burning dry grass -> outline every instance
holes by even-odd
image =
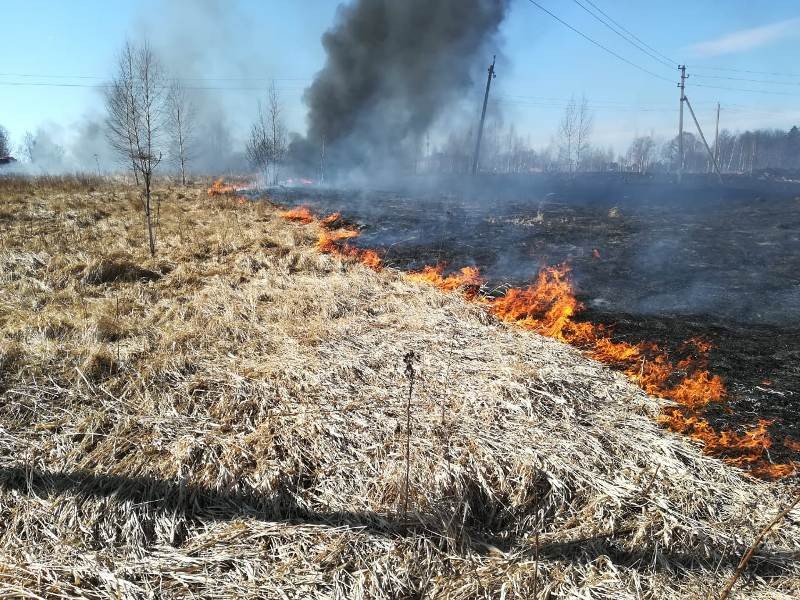
[[[429,283],[444,291],[460,291],[469,299],[476,300],[502,321],[569,343],[582,349],[592,358],[619,369],[649,394],[676,403],[664,408],[657,421],[702,443],[708,453],[721,457],[730,464],[747,469],[756,476],[769,480],[796,475],[800,463],[791,460],[782,463],[773,461],[769,451],[775,443],[768,429],[772,422],[761,418],[752,428],[742,432],[715,429],[705,418],[706,410],[713,405],[724,405],[727,391],[722,379],[708,371],[708,355],[712,345],[703,339],[688,339],[683,345],[684,357],[676,361],[655,343],[632,344],[624,341],[613,341],[608,327],[575,320],[582,307],[575,295],[569,276],[569,266],[543,268],[534,282],[526,288],[511,288],[498,298],[478,296],[482,282],[478,269],[470,266],[445,276],[443,266],[429,267],[408,276],[412,281]],[[782,443],[784,454],[795,452],[796,442],[787,437]]]
[[[287,223],[272,207],[199,192],[160,190],[159,256],[149,259],[135,197],[120,189],[86,192],[25,188],[0,193],[9,214],[0,243],[0,593],[6,597],[427,597],[440,598],[509,597],[697,598],[721,587],[758,531],[788,502],[789,486],[752,480],[653,423],[662,406],[625,379],[557,341],[503,326],[473,303],[415,283],[393,270],[376,271],[316,251],[323,228]],[[758,551],[738,589],[739,597],[792,597],[800,585],[800,514],[795,510]],[[403,357],[412,350],[418,355],[411,415],[409,515],[398,515],[404,499],[407,381]]]

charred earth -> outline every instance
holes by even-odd
[[[678,351],[687,339],[701,338],[710,342],[709,369],[724,378],[729,392],[725,404],[709,408],[708,419],[716,427],[740,431],[766,418],[773,439],[800,439],[800,227],[800,182],[733,177],[723,185],[700,176],[680,184],[661,178],[602,174],[565,178],[550,176],[487,176],[474,182],[413,180],[386,190],[299,188],[271,188],[268,195],[284,205],[306,205],[319,214],[339,212],[361,231],[353,245],[380,250],[384,263],[408,270],[439,263],[453,269],[475,265],[486,279],[485,294],[501,294],[509,286],[526,285],[544,265],[569,263],[583,311],[577,318],[611,327],[614,341],[655,342],[669,351]],[[772,458],[779,461],[800,459],[790,446],[775,445]]]

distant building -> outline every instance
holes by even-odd
[[[10,156],[3,156],[5,157],[0,157],[0,167],[3,166],[11,164],[17,162],[16,159]]]

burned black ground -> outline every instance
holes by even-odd
[[[709,368],[724,377],[730,393],[728,405],[710,413],[713,424],[738,430],[765,418],[775,421],[770,429],[775,439],[800,436],[800,183],[738,178],[722,185],[702,177],[679,184],[646,178],[600,175],[571,178],[529,177],[488,177],[478,181],[407,182],[390,191],[305,188],[279,188],[268,191],[272,200],[289,205],[307,205],[320,214],[338,211],[362,230],[356,245],[382,250],[385,263],[407,270],[442,262],[453,268],[476,265],[487,279],[486,292],[502,293],[504,286],[526,285],[544,264],[570,263],[578,295],[587,308],[580,318],[612,326],[616,338],[634,342],[652,341],[674,351],[687,339],[700,336],[714,343]],[[775,447],[777,461],[785,449]]]

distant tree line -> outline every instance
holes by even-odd
[[[124,167],[130,171],[137,185],[142,185],[148,211],[149,182],[155,169],[167,163],[186,185],[194,161],[205,147],[214,157],[233,148],[233,141],[208,126],[198,135],[198,113],[190,93],[176,80],[169,77],[155,53],[149,46],[126,43],[119,55],[115,73],[106,96],[108,114],[105,125],[111,144]],[[586,96],[579,99],[570,98],[549,144],[542,148],[534,148],[529,136],[521,134],[513,123],[505,124],[498,110],[488,116],[480,158],[480,171],[494,173],[624,171],[641,173],[678,171],[681,165],[678,136],[666,140],[650,135],[636,136],[622,154],[592,144],[593,116]],[[712,135],[707,137],[722,172],[747,174],[767,169],[800,171],[800,129],[796,125],[788,130],[720,131],[718,147]],[[291,170],[287,129],[283,119],[283,105],[274,84],[263,102],[259,100],[244,148],[250,167],[263,175],[265,184],[277,184],[281,175]],[[420,173],[465,174],[470,172],[474,148],[475,130],[455,130],[432,144],[428,135],[419,140],[415,159],[398,167]],[[53,138],[40,131],[25,133],[16,156],[44,171],[54,169],[63,162],[65,151]],[[687,131],[683,135],[683,171],[691,173],[712,172],[713,162],[699,136]],[[324,143],[318,151],[318,172],[302,175],[322,179],[327,158]],[[0,158],[12,155],[8,132],[0,126]]]
[[[594,118],[589,108],[588,100],[584,95],[578,103],[573,96],[568,102],[551,143],[545,148],[537,150],[533,148],[529,137],[518,134],[514,123],[504,126],[497,118],[489,119],[481,147],[480,168],[482,172],[502,173],[555,172],[575,173],[581,171],[602,171],[614,168],[616,158],[612,148],[605,149],[591,145]],[[442,144],[431,150],[426,141],[424,153],[417,166],[419,172],[467,174],[471,166],[474,143],[474,132],[470,129],[461,133],[451,133]]]
[[[639,173],[658,172],[677,172],[680,167],[679,137],[661,141],[652,135],[636,136],[623,154],[618,155],[610,148],[605,149],[591,144],[593,118],[585,98],[579,103],[572,99],[567,106],[554,136],[548,146],[537,150],[531,145],[529,137],[518,134],[514,124],[489,123],[484,134],[480,160],[480,171],[493,173],[626,171]],[[732,132],[726,129],[720,132],[718,148],[713,138],[708,140],[722,172],[747,174],[766,169],[800,171],[800,129],[794,125],[787,132],[778,129]],[[474,131],[469,130],[449,134],[438,146],[431,148],[427,140],[421,149],[416,172],[430,173],[469,174],[474,146]],[[683,132],[684,155],[683,170],[689,173],[713,172],[713,163],[701,139],[691,132]]]
[[[712,152],[718,160],[720,171],[728,173],[747,173],[767,169],[778,169],[790,171],[800,171],[800,130],[796,125],[787,131],[774,129],[737,132],[726,130],[720,131],[718,148],[710,139]],[[680,165],[679,136],[659,144],[651,135],[634,138],[621,162],[624,169],[641,173],[658,171],[663,172],[676,172]],[[710,172],[713,168],[713,163],[702,141],[692,133],[684,132],[684,171],[697,173]]]

